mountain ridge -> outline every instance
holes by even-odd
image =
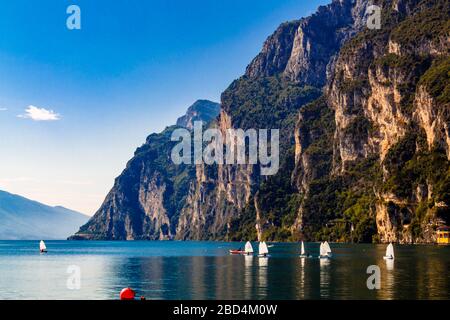
[[[0,190],[0,215],[2,222],[0,229],[0,239],[5,240],[32,240],[45,239],[49,240],[64,239],[76,230],[83,223],[89,219],[89,216],[83,214],[66,208],[62,206],[49,206],[34,200],[31,200],[19,195]]]
[[[193,129],[193,123],[196,121],[203,121],[208,123],[212,121],[219,114],[220,108],[220,104],[207,100],[203,99],[199,99],[192,104],[187,110],[185,115],[177,119],[176,124],[177,126],[182,127],[189,129]]]
[[[206,127],[218,114],[218,104],[208,100],[198,100],[186,110],[186,114],[177,120],[177,125],[169,126],[160,133],[154,133],[148,136],[145,143],[135,151],[134,157],[128,162],[126,167],[120,176],[116,178],[115,183],[101,207],[89,221],[80,228],[79,232],[69,238],[77,240],[84,239],[102,239],[125,240],[139,239],[154,240],[164,240],[173,239],[176,232],[176,223],[181,209],[180,204],[184,203],[190,183],[195,175],[195,166],[186,164],[176,165],[171,162],[171,151],[177,142],[171,141],[173,131],[180,128],[191,129],[194,121],[203,121]]]

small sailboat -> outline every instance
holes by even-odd
[[[244,253],[247,255],[252,255],[254,251],[253,250],[252,244],[248,241],[247,241],[245,245]]]
[[[229,250],[230,254],[234,255],[239,254],[248,254],[248,255],[253,253],[253,249],[251,244],[248,240],[246,244],[245,243],[245,248],[243,251],[241,248],[237,249],[233,249]]]
[[[307,254],[305,248],[303,240],[301,243],[301,252],[300,257],[305,258],[310,257],[312,256]]]
[[[264,241],[259,243],[259,256],[262,257],[268,257],[269,252],[268,249],[267,245]]]
[[[318,258],[321,259],[329,259],[331,256],[331,250],[327,242],[322,242],[320,245],[320,254]]]
[[[329,243],[326,241],[325,240],[324,244],[328,257],[331,257],[332,255],[331,249]]]
[[[392,243],[390,243],[387,247],[386,251],[386,255],[383,258],[386,260],[393,260],[395,256],[394,255],[394,249]]]
[[[39,248],[40,246],[40,253],[47,253],[47,248],[44,241],[42,239],[40,242]]]
[[[253,254],[253,248],[250,242],[248,240],[247,243],[246,242],[244,250],[240,249],[242,248],[229,250],[230,254],[232,254],[237,255],[235,254],[249,255]]]

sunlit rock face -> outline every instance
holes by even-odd
[[[253,78],[280,74],[293,81],[303,84],[321,87],[326,83],[326,71],[332,57],[337,54],[343,43],[357,32],[363,28],[363,18],[368,1],[358,0],[359,1],[346,0],[342,1],[334,1],[326,6],[322,6],[312,15],[297,21],[283,23],[266,41],[261,52],[247,68],[246,76]]]
[[[325,95],[329,106],[334,112],[335,127],[331,176],[346,180],[355,175],[355,165],[360,174],[364,168],[358,167],[371,161],[371,166],[379,172],[379,182],[370,183],[377,175],[372,173],[356,181],[346,182],[346,192],[355,192],[355,188],[368,188],[362,193],[373,202],[365,207],[366,213],[376,224],[376,233],[374,239],[385,242],[432,242],[436,239],[434,231],[437,225],[449,223],[447,192],[442,188],[448,188],[449,153],[448,135],[449,117],[448,82],[449,53],[448,28],[444,26],[448,15],[449,4],[439,0],[433,5],[417,1],[392,1],[391,6],[392,21],[390,26],[372,35],[368,32],[357,36],[342,49],[333,64],[333,69],[329,77]],[[311,156],[302,141],[309,140],[299,133],[296,142],[297,182],[299,190],[306,190],[306,196],[311,197],[307,180],[314,162],[308,161]],[[312,217],[302,205],[297,220],[298,229],[302,229]],[[435,31],[420,29],[431,20],[436,21]],[[411,36],[411,32],[416,32],[417,36]],[[302,126],[300,118],[297,128]],[[428,166],[428,170],[421,167]]]

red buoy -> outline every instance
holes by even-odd
[[[124,288],[120,293],[120,300],[134,300],[135,298],[135,292],[130,288]]]

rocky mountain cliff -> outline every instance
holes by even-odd
[[[126,168],[116,180],[112,189],[108,194],[101,207],[90,220],[87,224],[83,225],[80,229],[71,239],[89,239],[136,240],[140,239],[155,240],[165,240],[174,238],[181,210],[185,203],[190,184],[195,176],[195,165],[175,165],[171,160],[171,149],[178,143],[170,141],[172,133],[175,129],[183,127],[189,129],[194,121],[202,121],[206,124],[218,116],[219,104],[205,100],[199,100],[189,107],[187,113],[177,121],[178,125],[168,127],[161,133],[148,136],[145,143],[135,151],[134,157],[127,164]]]
[[[309,17],[296,21],[284,23],[266,41],[261,52],[246,69],[246,76],[253,78],[267,77],[280,74],[289,79],[302,85],[323,86],[326,82],[326,70],[333,56],[337,54],[344,42],[364,27],[364,18],[368,1],[362,0],[343,0],[333,2],[326,6],[320,6],[314,14]]]
[[[292,240],[296,239],[369,242],[374,241],[429,242],[434,240],[434,230],[439,225],[449,223],[450,185],[450,159],[449,4],[443,0],[390,0],[374,1],[381,9],[381,28],[372,30],[366,27],[367,0],[340,0],[319,8],[311,17],[282,24],[266,41],[261,52],[249,65],[244,76],[233,82],[222,95],[220,115],[208,125],[217,128],[224,134],[228,128],[280,129],[280,169],[275,176],[261,176],[258,165],[173,165],[167,155],[172,146],[170,139],[171,128],[158,135],[151,135],[144,146],[139,149],[95,216],[75,237],[93,239],[161,239]],[[178,123],[192,129],[191,121],[184,118]],[[191,109],[190,118],[201,114]]]
[[[382,9],[382,26],[380,30],[363,30],[344,45],[334,62],[322,100],[300,111],[296,129],[296,167],[294,171],[295,182],[303,197],[294,227],[307,237],[362,241],[431,242],[435,240],[435,230],[438,225],[449,223],[449,193],[450,189],[449,142],[450,109],[449,56],[449,3],[445,1],[421,1],[396,0],[378,2]],[[327,126],[322,122],[333,113],[334,125]],[[326,144],[333,140],[332,146]]]

